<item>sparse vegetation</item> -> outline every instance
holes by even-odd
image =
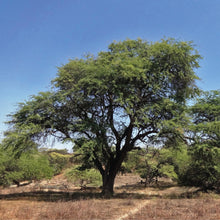
[[[159,188],[154,186],[145,188],[137,182],[136,176],[130,174],[127,176],[125,175],[116,177],[116,188],[114,197],[111,199],[104,199],[100,194],[100,189],[86,189],[82,191],[78,188],[66,190],[61,190],[41,191],[43,189],[33,190],[32,186],[26,186],[18,188],[5,189],[1,191],[0,199],[0,219],[57,219],[74,219],[78,220],[109,219],[156,219],[200,219],[219,219],[220,215],[220,196],[216,194],[209,194],[200,192],[195,188],[173,186],[173,183],[159,181]],[[60,177],[58,184],[62,182],[65,177]]]

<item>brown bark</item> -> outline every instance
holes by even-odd
[[[109,197],[113,196],[114,190],[114,183],[116,175],[115,176],[112,172],[111,174],[105,175],[101,178],[103,178],[102,195],[105,197]]]
[[[117,174],[120,169],[122,163],[127,153],[127,151],[123,151],[125,152],[120,152],[116,157],[116,158],[111,160],[110,163],[110,165],[107,170],[106,169],[102,175],[103,186],[102,187],[102,192],[103,196],[107,197],[111,197],[113,195],[114,191],[114,186],[115,178]]]

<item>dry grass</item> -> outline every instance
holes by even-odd
[[[210,199],[159,199],[152,201],[145,206],[135,214],[130,216],[125,220],[148,220],[152,219],[157,220],[167,220],[165,219],[174,220],[178,219],[185,220],[216,220],[220,219],[220,200]]]
[[[129,211],[132,207],[137,205],[138,201],[126,201],[122,199],[103,200],[99,199],[93,199],[89,200],[85,200],[62,202],[39,202],[19,201],[0,201],[0,219],[4,220],[19,219],[19,220],[24,219],[42,219],[40,220],[47,219],[53,220],[68,219],[86,220],[101,219],[116,219],[120,216]]]
[[[170,219],[192,220],[196,219],[203,220],[216,220],[220,219],[220,195],[198,193],[197,189],[184,187],[173,186],[163,182],[159,187],[151,187],[145,188],[141,185],[136,183],[138,177],[126,176],[118,178],[116,185],[115,196],[110,199],[105,199],[100,196],[100,189],[91,188],[81,192],[79,188],[70,188],[67,190],[58,190],[54,189],[50,191],[28,187],[11,188],[0,190],[0,220],[17,220],[33,219],[42,220],[46,219],[53,220],[69,219],[74,220],[85,220],[130,219],[146,220],[150,219],[163,220]]]
[[[127,213],[128,217],[121,219],[132,220],[130,219],[146,220],[150,219],[161,220],[171,219],[192,220],[196,219],[203,220],[216,220],[220,219],[220,200],[212,199],[160,199],[148,200],[147,204],[133,215],[129,215],[130,211],[147,200],[139,200],[130,198],[129,200],[125,199],[108,199],[110,200],[100,199],[80,200],[60,202],[45,202],[21,200],[17,201],[0,201],[0,219],[4,220],[19,219],[19,220],[26,219],[39,219],[43,220],[45,219],[56,220],[65,219],[88,220],[98,219],[102,220],[107,219],[118,219],[122,216]]]

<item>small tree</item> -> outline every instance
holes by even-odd
[[[158,162],[157,158],[159,150],[151,147],[147,147],[139,150],[139,157],[137,158],[138,160],[135,169],[136,169],[135,171],[139,174],[141,178],[145,180],[145,187],[150,184],[155,180],[157,180],[157,179],[159,175],[158,168],[157,169]]]
[[[137,168],[137,172],[139,173],[141,177],[145,179],[146,183],[145,185],[150,184],[155,181],[157,184],[158,178],[159,177],[163,177],[170,178],[175,181],[179,181],[179,176],[185,171],[188,166],[189,158],[190,158],[187,154],[187,146],[183,144],[178,146],[173,147],[171,146],[160,149],[151,148],[149,147],[144,150],[142,150],[142,157]]]
[[[53,91],[41,93],[25,103],[21,104],[17,112],[13,114],[11,122],[15,130],[19,130],[23,127],[32,139],[47,135],[53,135],[62,140],[67,140],[73,143],[75,151],[80,150],[84,155],[85,162],[93,164],[101,173],[103,185],[103,195],[112,195],[115,177],[129,151],[142,142],[149,142],[159,134],[167,124],[166,122],[178,116],[183,112],[186,99],[194,95],[197,90],[194,80],[198,79],[193,70],[199,66],[198,61],[200,57],[190,42],[183,42],[172,39],[161,40],[160,42],[150,43],[139,39],[137,40],[127,40],[110,44],[108,51],[99,53],[97,57],[91,56],[81,59],[70,60],[67,64],[59,68],[58,75],[53,81]],[[29,125],[35,128],[28,129]]]

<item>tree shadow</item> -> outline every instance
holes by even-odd
[[[78,200],[102,199],[141,199],[139,200],[146,199],[150,199],[153,197],[148,195],[136,192],[125,192],[118,193],[116,192],[113,196],[108,198],[102,196],[101,191],[70,191],[66,192],[62,191],[57,192],[53,191],[46,191],[48,192],[42,191],[31,191],[29,192],[12,193],[4,194],[0,194],[0,200],[27,200],[34,201],[55,202],[62,202]]]
[[[21,192],[17,191],[10,191],[7,193],[0,193],[0,200],[26,200],[35,201],[56,202],[80,200],[101,199],[138,199],[143,200],[155,198],[175,199],[186,198],[193,198],[199,191],[197,190],[189,192],[183,192],[179,193],[175,192],[165,195],[161,196],[157,191],[162,191],[168,189],[172,187],[177,186],[177,184],[165,183],[158,185],[154,184],[156,185],[146,186],[156,191],[150,194],[144,193],[139,192],[147,188],[142,184],[134,184],[126,185],[118,187],[115,187],[115,192],[113,196],[108,198],[104,197],[101,193],[101,189],[94,187],[88,187],[82,190],[78,189],[68,190],[69,191],[61,190],[57,191],[49,190],[51,191],[38,190],[26,191],[26,192],[21,189]]]
[[[134,190],[139,190],[143,189],[150,188],[161,190],[163,190],[176,186],[178,186],[177,183],[173,182],[166,182],[160,181],[160,183],[159,181],[157,185],[156,183],[149,184],[145,186],[145,184],[143,183],[128,184],[116,187],[114,188],[119,189],[123,189],[127,190],[125,189]]]
[[[17,193],[1,194],[0,196],[0,200],[4,199],[5,200],[23,200],[40,201],[51,202],[66,201],[81,200],[90,199],[101,198],[101,197],[100,193],[96,192],[70,192],[72,191],[67,192],[61,191],[57,192],[53,191],[46,191],[48,192],[42,191],[32,191],[30,192],[23,192]]]

